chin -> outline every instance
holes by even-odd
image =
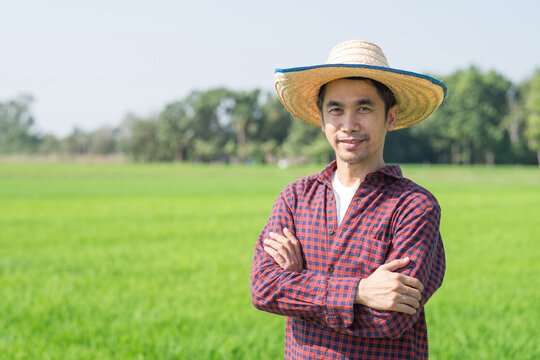
[[[345,162],[349,162],[353,163],[362,162],[368,158],[369,158],[369,154],[365,151],[361,152],[349,152],[345,151],[340,153],[336,153],[336,156],[340,158],[341,160]]]
[[[358,164],[364,162],[367,158],[367,156],[357,156],[355,157],[340,157],[340,160],[346,163],[351,164]]]

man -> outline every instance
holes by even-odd
[[[252,302],[257,309],[287,316],[285,359],[395,359],[427,358],[428,352],[424,305],[442,283],[445,269],[445,256],[439,230],[440,210],[435,198],[426,190],[402,176],[399,166],[386,166],[383,159],[384,140],[387,131],[413,125],[430,115],[443,101],[446,89],[438,80],[419,74],[390,68],[380,48],[365,41],[349,41],[334,47],[325,65],[276,70],[275,81],[278,94],[285,107],[299,120],[321,127],[337,158],[320,173],[292,182],[278,196],[269,218],[256,243],[251,275]]]

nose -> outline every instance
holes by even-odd
[[[341,130],[345,132],[358,131],[359,129],[359,122],[357,118],[356,120],[355,113],[352,111],[346,111],[342,118],[341,129]]]

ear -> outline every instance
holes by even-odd
[[[397,104],[396,104],[389,109],[387,115],[387,131],[393,130],[395,126],[397,117],[398,108]]]

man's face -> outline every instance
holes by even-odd
[[[359,80],[338,79],[327,84],[322,110],[323,120],[322,129],[335,152],[337,160],[350,164],[362,164],[368,166],[383,163],[383,150],[386,131],[393,129],[397,113],[397,106],[390,108],[386,120],[385,105],[374,86],[369,81]]]

